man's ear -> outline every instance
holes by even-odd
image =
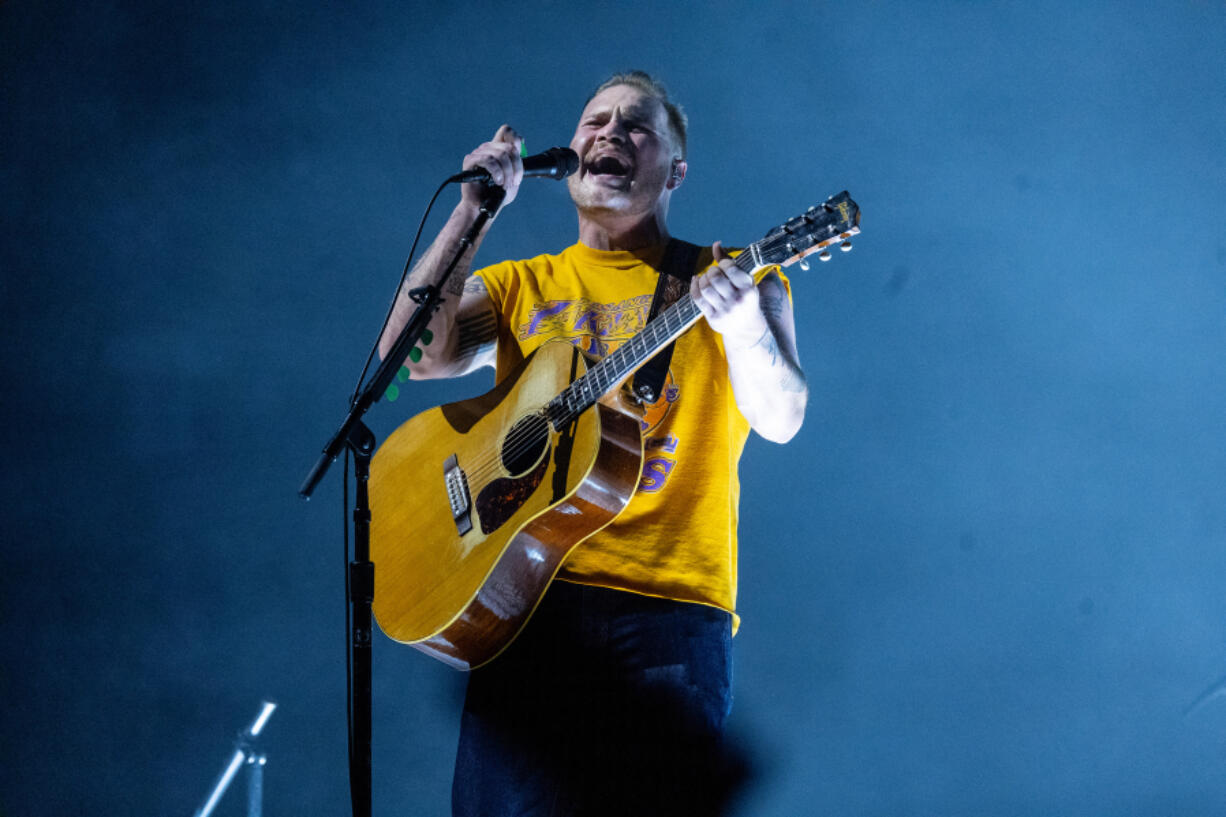
[[[666,186],[670,190],[676,189],[681,184],[685,177],[687,170],[687,164],[683,159],[675,158],[672,164],[671,173]]]

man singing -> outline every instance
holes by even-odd
[[[751,429],[775,443],[790,440],[802,423],[808,392],[797,358],[791,305],[784,278],[773,271],[755,285],[717,242],[700,254],[689,290],[705,319],[677,339],[663,386],[640,418],[645,461],[637,490],[618,518],[574,548],[521,635],[496,660],[470,674],[452,794],[454,815],[659,815],[716,814],[726,791],[718,742],[731,706],[731,639],[735,621],[739,457]],[[430,325],[436,339],[410,368],[415,378],[455,377],[489,364],[499,380],[545,341],[563,339],[600,358],[643,329],[670,237],[666,222],[671,196],[686,180],[686,116],[654,78],[636,70],[608,78],[586,102],[570,144],[581,162],[567,184],[578,215],[578,242],[556,254],[496,264],[466,277],[475,246],[466,253],[449,283],[451,293]],[[466,184],[449,220],[410,277],[379,346],[385,356],[415,307],[406,291],[436,280],[480,208],[480,184]],[[505,192],[504,207],[513,202],[523,176],[519,134],[507,125],[463,159],[463,169],[483,168]]]

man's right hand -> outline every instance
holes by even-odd
[[[465,157],[461,169],[468,170],[479,167],[489,172],[493,184],[500,186],[507,192],[501,206],[505,206],[514,200],[523,177],[523,167],[521,152],[523,140],[509,125],[503,124],[490,142],[483,143]],[[462,202],[475,208],[479,207],[482,198],[481,183],[462,184]]]

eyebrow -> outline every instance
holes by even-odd
[[[653,108],[646,106],[637,106],[628,108],[623,107],[622,112],[625,117],[640,123],[654,124]],[[609,115],[613,106],[604,106],[588,111],[581,118],[585,120],[600,115]]]

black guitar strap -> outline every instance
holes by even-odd
[[[657,286],[647,318],[649,322],[688,291],[690,282],[694,275],[697,260],[702,247],[674,238],[667,244],[661,261]],[[636,398],[644,403],[654,403],[659,396],[667,375],[675,344],[674,340],[636,371],[633,381],[633,391]]]

